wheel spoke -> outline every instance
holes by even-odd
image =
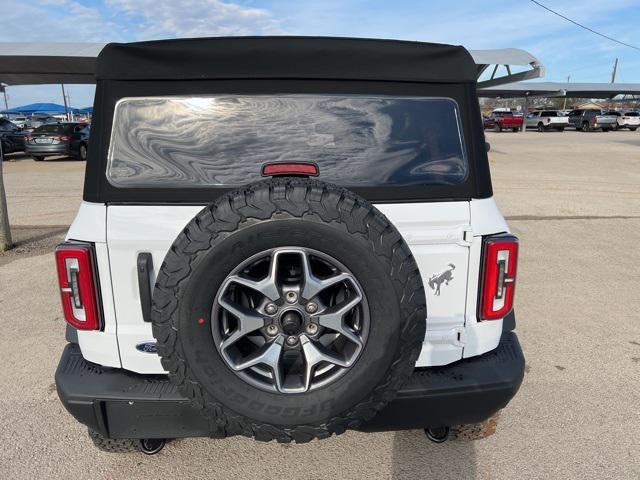
[[[312,271],[308,255],[304,252],[301,252],[303,263],[304,287],[303,286],[302,296],[307,300],[311,299],[325,289],[344,281],[349,281],[353,284],[351,275],[343,272],[337,274],[331,277],[324,279],[320,279],[315,276]]]
[[[314,372],[317,366],[322,363],[325,362],[344,368],[350,366],[350,362],[341,357],[335,353],[327,349],[317,342],[310,339],[305,335],[301,335],[300,339],[304,355],[305,361],[304,391],[307,391],[310,387]]]
[[[219,301],[219,305],[228,312],[238,319],[238,328],[228,337],[222,341],[220,348],[224,350],[244,336],[265,326],[266,319],[256,311],[233,302],[228,301],[227,299],[221,298]]]
[[[283,342],[282,338],[278,338],[271,343],[264,346],[255,352],[233,365],[234,370],[239,371],[261,364],[270,368],[275,381],[276,387],[279,391],[282,390],[282,384],[279,363],[283,347],[282,342]]]
[[[362,297],[359,295],[343,303],[335,306],[329,307],[324,310],[318,315],[313,318],[322,326],[331,329],[344,336],[359,347],[363,346],[361,338],[347,327],[344,325],[344,316],[361,302]]]
[[[273,277],[270,275],[259,281],[254,281],[238,275],[233,275],[228,278],[227,284],[234,283],[241,285],[258,292],[270,300],[275,302],[280,296],[280,294]]]

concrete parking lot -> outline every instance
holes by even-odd
[[[301,445],[265,444],[242,438],[224,440],[190,439],[171,442],[159,456],[111,455],[94,450],[84,428],[72,419],[59,403],[52,378],[65,340],[51,250],[72,220],[81,199],[84,164],[76,161],[36,162],[16,154],[4,166],[10,213],[18,248],[0,257],[0,345],[3,360],[0,376],[0,478],[264,478],[413,478],[455,479],[576,478],[640,478],[640,232],[640,132],[583,133],[568,131],[561,133],[488,133],[494,190],[499,205],[522,244],[516,307],[519,334],[527,359],[527,371],[521,391],[503,413],[496,435],[478,442],[429,443],[421,431],[366,434],[351,432],[333,439]]]

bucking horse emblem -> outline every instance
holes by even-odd
[[[454,264],[449,263],[447,269],[440,273],[432,275],[428,280],[428,284],[431,289],[435,291],[435,295],[438,296],[440,295],[441,285],[443,284],[448,285],[453,279],[453,271],[456,268]]]

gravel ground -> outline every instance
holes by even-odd
[[[35,163],[20,156],[4,165],[10,212],[20,250],[0,257],[0,345],[6,361],[0,375],[0,478],[203,478],[412,478],[464,479],[563,478],[640,478],[640,321],[640,268],[640,136],[637,132],[583,133],[569,131],[562,133],[488,134],[495,194],[499,204],[522,243],[517,300],[518,331],[527,359],[527,373],[519,394],[504,411],[496,435],[482,441],[430,444],[420,431],[371,434],[353,432],[328,440],[302,445],[263,444],[242,438],[224,440],[190,439],[171,442],[159,456],[104,454],[93,449],[84,429],[67,414],[58,400],[52,378],[64,343],[64,326],[60,311],[51,250],[74,215],[80,200],[84,164],[76,162]]]

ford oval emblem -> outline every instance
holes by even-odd
[[[157,352],[157,346],[156,342],[141,342],[136,345],[136,349],[141,352],[145,353],[149,353],[156,354]]]

